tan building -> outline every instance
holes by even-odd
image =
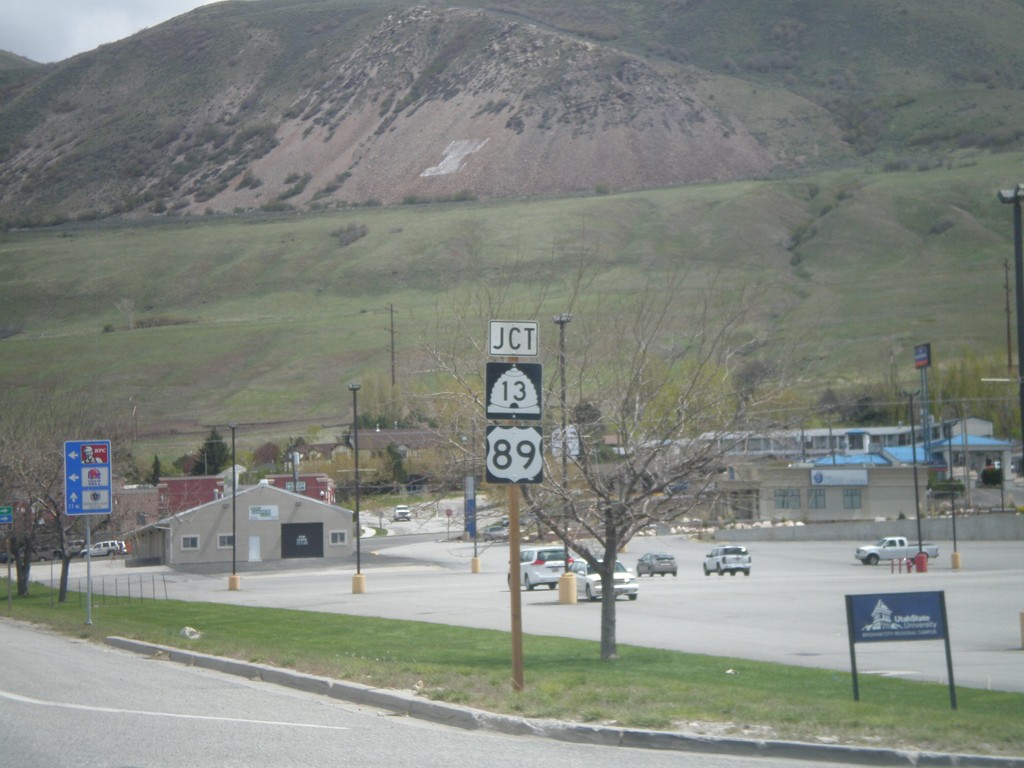
[[[879,518],[898,519],[901,514],[908,518],[915,517],[913,466],[781,466],[748,465],[736,467],[730,479],[716,482],[720,495],[714,516],[750,521],[769,520],[787,520],[809,522],[872,520]],[[923,504],[927,473],[920,468],[918,481]]]
[[[301,558],[343,563],[353,555],[355,547],[353,513],[349,510],[321,502],[265,483],[240,489],[234,498],[230,494],[160,520],[133,533],[133,560],[138,563],[156,563],[187,568],[191,566],[217,566],[216,570],[231,570],[233,561],[240,570],[248,569],[251,564]]]

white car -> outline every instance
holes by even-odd
[[[408,505],[401,504],[396,506],[392,518],[392,522],[411,521],[411,512]]]
[[[544,546],[525,547],[520,550],[520,579],[522,586],[529,590],[533,590],[537,585],[546,584],[551,591],[555,589],[561,576],[565,571],[565,547],[548,545]],[[571,555],[568,563],[573,564]]]
[[[727,572],[734,577],[737,572],[741,572],[746,576],[750,576],[751,562],[751,557],[746,547],[739,545],[724,545],[713,548],[706,557],[703,566],[704,575],[708,576],[711,572],[715,572],[720,576]]]
[[[570,569],[576,576],[577,596],[584,596],[587,600],[594,601],[600,599],[603,594],[603,590],[600,573],[582,559],[571,563]],[[638,599],[639,583],[638,578],[620,562],[616,560],[614,572],[615,596],[625,595],[631,600]]]

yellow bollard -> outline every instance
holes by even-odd
[[[558,584],[559,603],[574,605],[577,603],[576,578],[573,572],[569,571],[564,573],[560,576]]]
[[[352,581],[352,594],[363,594],[366,590],[366,584],[365,575],[361,573],[353,574]]]
[[[954,551],[951,556],[951,566],[953,570],[959,570],[961,566],[961,557],[959,552]]]
[[[236,591],[240,590],[240,576],[237,574],[230,574],[228,581],[228,587],[229,591]]]
[[[481,573],[481,561],[479,557],[472,557],[471,560],[471,573],[476,574]]]

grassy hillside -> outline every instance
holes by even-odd
[[[678,300],[691,303],[711,281],[728,291],[755,289],[760,293],[748,334],[766,343],[762,355],[796,343],[801,360],[795,381],[807,395],[851,381],[883,381],[892,365],[913,381],[912,347],[929,340],[939,366],[966,354],[998,356],[1005,348],[1004,261],[1012,258],[1010,209],[996,202],[995,191],[1022,176],[1021,156],[962,153],[945,168],[870,174],[834,172],[801,179],[709,185],[584,198],[372,208],[297,216],[202,217],[124,226],[93,224],[0,234],[1,387],[14,394],[77,386],[128,408],[138,403],[140,433],[203,430],[201,425],[277,421],[338,425],[348,411],[347,382],[389,379],[389,304],[395,307],[400,382],[408,386],[422,367],[423,349],[473,286],[505,293],[504,306],[519,319],[541,319],[543,349],[552,363],[556,333],[545,320],[564,308],[572,272],[582,252],[595,278],[578,312],[598,321],[604,309],[660,274],[681,267],[689,287]],[[483,321],[476,337],[463,340],[467,351],[484,339]]]

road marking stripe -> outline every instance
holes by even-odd
[[[253,719],[198,715],[123,709],[66,703],[45,701],[0,690],[0,697],[13,701],[26,704],[48,707],[112,714],[124,714],[192,720],[241,723],[276,726],[345,731],[350,730],[349,727],[278,721],[257,720]]]

